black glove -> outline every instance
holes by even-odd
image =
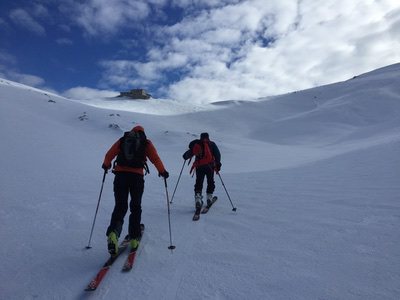
[[[219,172],[221,168],[222,164],[220,162],[216,162],[215,167],[216,172]]]
[[[169,177],[169,173],[166,171],[162,172],[160,172],[159,175],[159,177],[162,177],[166,179]]]
[[[103,163],[102,166],[102,168],[106,171],[108,171],[111,167],[111,165],[108,166]]]
[[[186,151],[183,155],[184,156],[182,156],[184,160],[190,159],[192,156],[191,150],[190,149]]]

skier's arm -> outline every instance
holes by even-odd
[[[182,156],[184,160],[186,160],[190,159],[193,155],[191,149],[188,149]]]
[[[161,174],[166,172],[165,168],[158,154],[156,149],[150,140],[147,140],[146,150],[145,151],[146,155],[154,166],[155,166],[159,173]]]
[[[194,151],[193,150],[198,141],[199,140],[194,140],[190,142],[189,147],[189,148],[182,156],[184,160],[190,159],[193,155],[195,155]]]
[[[105,166],[108,168],[111,168],[111,163],[113,159],[117,156],[120,150],[120,140],[119,140],[115,142],[107,152],[104,159],[103,164]]]
[[[215,143],[212,143],[212,150],[216,163],[219,164],[221,163],[221,155],[219,149]]]

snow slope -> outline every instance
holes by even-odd
[[[128,103],[101,99],[76,101],[0,79],[0,234],[1,240],[0,299],[319,299],[396,299],[400,293],[400,155],[400,63],[343,82],[251,102],[233,101],[217,103],[210,107],[187,107],[168,101],[159,106],[151,102]],[[154,167],[146,178],[142,220],[146,225],[146,231],[135,267],[129,274],[120,273],[123,259],[117,261],[98,290],[92,293],[82,291],[107,258],[105,231],[113,208],[112,174],[107,175],[90,250],[86,250],[103,174],[100,167],[105,153],[123,131],[131,129],[136,124],[142,124],[171,174],[168,180],[168,190],[171,197],[183,162],[181,156],[190,141],[206,130],[222,151],[222,177],[237,211],[233,211],[220,180],[216,177],[218,203],[197,222],[192,222],[194,178],[190,177],[186,165],[171,208],[172,238],[177,250],[170,252],[165,188]]]

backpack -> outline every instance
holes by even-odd
[[[141,131],[135,132],[137,131],[131,131],[129,132],[125,132],[123,137],[120,140],[120,151],[117,157],[116,161],[117,165],[130,167],[137,168],[141,168],[145,167],[146,156],[145,152],[147,141],[145,133]]]
[[[197,140],[195,144],[194,142],[192,146],[193,148],[196,143],[199,147],[200,145],[200,151],[198,155],[196,155],[196,166],[208,164],[213,162],[214,161],[214,157],[212,152],[210,143],[208,140],[200,141],[202,140]]]

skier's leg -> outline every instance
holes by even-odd
[[[200,167],[196,168],[196,182],[194,187],[195,197],[195,207],[197,208],[201,208],[203,204],[202,197],[202,192],[204,180],[206,174],[203,167]]]
[[[129,235],[131,239],[136,239],[140,237],[141,233],[140,227],[142,210],[141,203],[144,190],[144,180],[143,175],[137,174],[131,174],[132,176],[131,184],[130,189],[131,200],[130,205],[129,228]]]
[[[118,238],[121,233],[124,220],[128,207],[128,198],[129,188],[127,182],[126,174],[121,173],[117,173],[114,180],[114,190],[115,204],[110,223],[106,233],[108,237],[110,232],[114,231],[117,235]]]

